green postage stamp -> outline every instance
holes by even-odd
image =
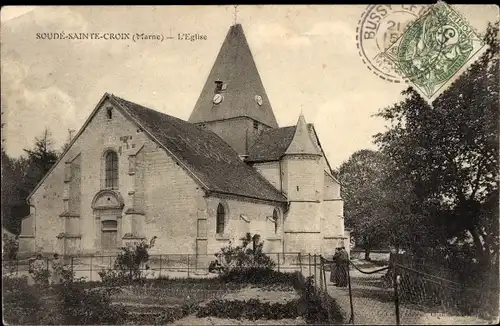
[[[386,50],[385,55],[392,63],[396,71],[425,98],[431,102],[455,80],[478,56],[485,46],[483,41],[461,15],[444,3],[440,1],[427,10],[423,15],[407,28],[400,38]]]

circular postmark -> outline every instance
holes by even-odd
[[[416,20],[430,5],[369,5],[362,14],[357,27],[356,36],[358,52],[364,63],[374,74],[387,81],[398,83],[402,82],[403,80],[386,61],[383,56],[384,52],[396,41],[399,39],[409,24]]]

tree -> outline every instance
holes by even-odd
[[[3,225],[9,230],[15,234],[19,234],[20,230],[20,218],[27,215],[25,205],[22,188],[24,181],[24,176],[27,166],[27,160],[23,157],[15,159],[11,158],[4,152],[2,147],[2,171],[1,194],[1,200],[2,202],[1,209]]]
[[[14,233],[19,235],[20,229],[21,219],[29,214],[29,207],[25,201],[27,197],[56,161],[58,157],[58,153],[53,148],[53,142],[49,130],[45,129],[41,138],[35,138],[35,145],[33,149],[27,149],[23,150],[28,154],[28,157],[11,158],[6,154],[3,145],[1,149],[2,169],[1,197],[2,195],[2,218],[5,227]]]
[[[1,210],[3,226],[7,229],[15,234],[19,234],[20,230],[20,225],[18,216],[19,208],[23,202],[20,190],[20,186],[23,182],[23,177],[26,167],[26,160],[22,157],[17,159],[9,157],[5,151],[4,145],[3,130],[5,123],[2,122],[1,126],[2,130],[1,164],[1,174],[2,178],[1,187]],[[19,212],[22,214],[26,212]]]
[[[378,115],[390,122],[389,130],[374,137],[381,151],[392,163],[392,174],[395,179],[407,180],[414,195],[414,200],[419,206],[414,210],[425,220],[441,227],[446,227],[446,237],[463,238],[471,237],[475,248],[476,258],[484,264],[489,264],[491,255],[498,246],[498,215],[484,213],[483,204],[498,188],[498,131],[499,107],[498,90],[499,86],[498,55],[498,23],[489,25],[484,38],[490,48],[476,62],[430,105],[423,100],[417,92],[410,88],[402,93],[407,97],[403,101],[380,111]],[[439,237],[444,235],[439,228]]]
[[[35,187],[38,183],[51,168],[58,158],[58,153],[53,147],[54,143],[50,131],[46,128],[40,138],[35,138],[35,145],[33,149],[23,149],[28,155],[29,166],[26,174],[26,178],[24,188],[27,196]]]
[[[388,224],[387,218],[379,205],[383,195],[379,186],[383,171],[384,160],[381,154],[375,151],[369,150],[361,150],[356,152],[345,162],[340,166],[338,174],[341,185],[341,195],[344,201],[344,207],[346,226],[353,228],[352,234],[358,245],[358,242],[365,251],[365,259],[369,260],[370,250],[387,243],[388,232],[387,228]]]

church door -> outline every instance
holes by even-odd
[[[102,249],[105,250],[112,250],[117,248],[117,221],[111,220],[107,220],[102,222],[101,241]]]

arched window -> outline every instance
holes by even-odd
[[[216,230],[217,235],[218,234],[222,234],[224,232],[225,222],[225,209],[223,205],[221,204],[219,204],[217,208]]]
[[[279,219],[279,214],[278,209],[275,208],[273,212],[274,229],[274,233],[276,234],[278,233]]]
[[[118,158],[116,152],[112,151],[111,151],[106,154],[105,161],[105,187],[111,189],[118,189]]]

